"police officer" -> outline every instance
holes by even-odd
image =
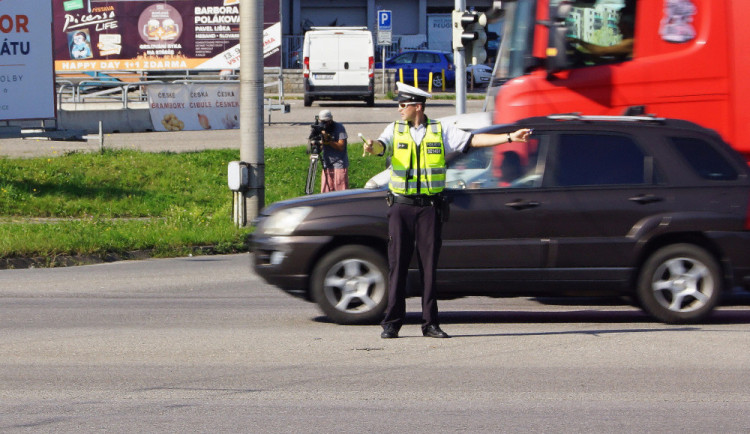
[[[425,115],[425,103],[430,94],[420,89],[398,82],[398,108],[401,120],[388,125],[376,141],[366,140],[364,151],[370,153],[377,152],[380,157],[387,151],[392,152],[392,168],[387,199],[389,204],[388,214],[389,238],[388,252],[389,268],[389,296],[385,317],[381,324],[383,328],[381,339],[396,338],[405,318],[405,297],[407,272],[415,246],[424,287],[422,297],[422,332],[424,337],[443,338],[450,336],[439,328],[435,283],[437,263],[442,242],[441,208],[446,169],[446,155],[457,152],[464,152],[470,147],[487,147],[515,141],[526,141],[531,130],[523,128],[508,134],[470,134],[451,125],[443,125],[438,121],[430,119]]]

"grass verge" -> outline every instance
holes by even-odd
[[[211,150],[188,153],[150,153],[128,150],[118,150],[99,153],[74,153],[52,158],[14,159],[0,157],[0,259],[89,255],[103,257],[148,249],[156,257],[182,256],[201,246],[211,246],[214,253],[226,253],[247,251],[246,238],[252,229],[234,227],[231,216],[232,196],[226,184],[227,162],[239,159],[239,150]],[[303,194],[309,161],[305,146],[265,150],[266,204]],[[354,143],[349,146],[351,188],[362,187],[369,178],[383,168],[383,158],[362,157],[362,145]],[[319,172],[315,191],[319,191]]]

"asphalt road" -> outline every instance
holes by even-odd
[[[596,304],[550,300],[472,298],[440,302],[443,328],[455,337],[445,340],[422,338],[419,332],[418,300],[410,300],[408,323],[397,340],[380,340],[378,326],[337,326],[326,321],[313,305],[291,297],[263,283],[250,271],[248,254],[137,261],[54,269],[5,270],[0,272],[0,432],[217,432],[329,433],[334,432],[518,432],[673,432],[677,433],[746,432],[750,429],[750,313],[746,303],[722,307],[708,324],[672,326],[654,322],[633,307],[616,303]]]
[[[272,112],[270,126],[267,116],[264,120],[264,146],[271,147],[300,146],[307,143],[310,127],[319,111],[324,108],[331,110],[335,120],[344,123],[350,138],[350,143],[359,143],[358,132],[369,138],[376,139],[388,123],[398,119],[397,103],[389,100],[377,100],[374,107],[368,107],[362,102],[316,102],[310,107],[305,107],[301,99],[287,100],[291,107],[289,113]],[[124,148],[156,152],[166,151],[177,152],[184,152],[208,149],[240,148],[240,130],[209,130],[199,131],[125,133],[104,134],[104,147],[114,149]],[[0,155],[16,158],[43,157],[57,156],[76,151],[97,151],[101,148],[98,137],[89,136],[86,142],[18,139],[0,139]],[[435,118],[456,115],[455,100],[433,100],[428,103],[426,114]],[[466,113],[481,112],[484,104],[484,100],[467,100]]]

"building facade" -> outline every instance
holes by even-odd
[[[451,50],[451,12],[455,7],[455,0],[280,0],[283,41],[283,67],[299,67],[300,49],[304,33],[314,26],[367,26],[376,37],[377,23],[377,11],[389,9],[392,13],[392,45],[386,48],[386,57],[393,53],[407,49],[428,49]],[[493,4],[493,0],[466,0],[466,8],[481,11],[489,10]]]

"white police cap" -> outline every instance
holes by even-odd
[[[424,103],[427,98],[431,98],[432,95],[422,90],[412,86],[405,84],[401,82],[397,82],[398,96],[398,102],[417,102]]]

